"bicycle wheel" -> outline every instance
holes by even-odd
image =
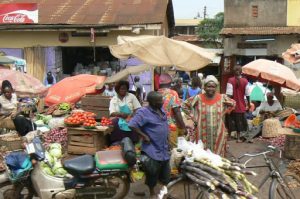
[[[273,179],[270,186],[269,195],[269,199],[296,199],[295,195],[292,190],[288,187],[288,182],[291,180],[289,175],[285,175],[283,178],[283,183],[278,183],[280,182],[276,179]]]
[[[6,199],[32,199],[34,195],[33,191],[28,187],[25,184],[21,183],[17,183],[13,185],[12,188],[8,189],[6,189],[3,193],[3,198]]]
[[[189,180],[187,180],[182,179],[170,186],[168,186],[168,192],[164,197],[164,199],[207,199],[209,198],[209,194],[207,191],[196,184],[188,181]]]

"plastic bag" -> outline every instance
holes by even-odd
[[[57,128],[59,127],[63,127],[64,125],[64,121],[65,117],[56,117],[52,118],[49,122],[48,125],[50,128],[51,129]]]

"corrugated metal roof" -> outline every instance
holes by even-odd
[[[241,27],[237,28],[223,28],[220,33],[222,35],[279,35],[296,34],[300,34],[300,27]]]
[[[37,3],[39,12],[39,24],[97,24],[122,25],[145,24],[163,23],[166,17],[168,2],[172,0],[29,0],[2,0],[1,3]]]
[[[198,26],[198,24],[203,20],[199,19],[175,19],[175,26]]]
[[[186,41],[188,42],[191,41],[189,42],[194,41],[199,41],[199,37],[196,35],[184,35],[180,34],[180,35],[173,36],[172,39],[182,41]]]

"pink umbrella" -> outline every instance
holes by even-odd
[[[242,70],[244,74],[255,77],[263,81],[265,81],[285,87],[298,91],[300,90],[300,83],[291,69],[279,63],[272,61],[263,59],[259,59],[249,63],[242,67]]]
[[[39,80],[32,76],[28,74],[27,74],[17,71],[6,69],[1,68],[0,71],[0,82],[2,85],[2,81],[6,80],[10,81],[18,97],[40,97],[45,95],[47,91],[47,89]]]
[[[98,91],[95,86],[103,85],[106,78],[105,76],[100,76],[85,74],[81,74],[74,76],[65,78],[57,83],[50,87],[46,97],[45,98],[45,103],[46,105],[50,105],[57,104],[63,102],[69,102],[74,103],[80,100],[83,95],[88,94],[94,94],[98,92]]]

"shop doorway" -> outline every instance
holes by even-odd
[[[109,68],[112,70],[116,70],[116,68],[118,65],[118,59],[112,56],[110,52],[108,47],[96,47],[95,50],[95,62],[94,59],[94,53],[93,48],[89,47],[61,47],[62,53],[62,65],[63,73],[65,74],[72,75],[80,73],[89,73],[93,74],[95,72],[95,67],[97,67],[96,69],[103,70],[107,70],[105,69]],[[78,69],[78,65],[80,66]]]

